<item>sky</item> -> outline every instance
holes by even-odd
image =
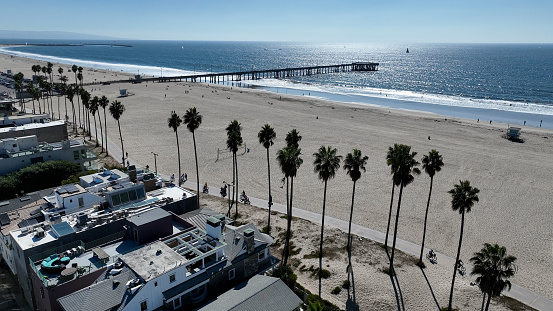
[[[362,0],[358,1],[304,0],[247,1],[243,0],[172,0],[143,1],[97,0],[92,1],[26,0],[12,2],[3,8],[3,14],[0,20],[0,30],[41,31],[63,31],[130,39],[157,40],[257,41],[350,42],[493,43],[553,43],[553,0],[502,1],[492,0]]]

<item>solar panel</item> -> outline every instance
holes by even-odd
[[[72,193],[79,192],[79,189],[75,186],[77,185],[71,184],[69,185],[64,186],[65,190],[69,193]]]
[[[56,192],[61,195],[62,194],[68,193],[67,192],[64,187],[62,187],[58,189],[57,188]]]
[[[26,227],[31,226],[38,223],[36,219],[26,219],[28,220],[24,220],[19,223],[18,222],[18,227],[21,228],[22,228]]]
[[[73,228],[66,222],[62,222],[57,224],[52,225],[52,228],[54,231],[59,237],[67,235],[75,232]]]
[[[2,226],[9,225],[10,223],[10,219],[7,213],[2,213],[4,214],[0,214],[0,225]]]

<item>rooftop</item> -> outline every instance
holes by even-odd
[[[208,304],[197,311],[231,311],[254,310],[277,311],[290,311],[297,310],[303,301],[278,278],[260,275],[255,275],[254,277],[219,296]]]
[[[168,212],[160,208],[156,208],[145,212],[140,214],[135,215],[127,218],[128,221],[136,225],[136,226],[140,226],[154,221],[160,219],[164,218],[168,216],[172,216]]]
[[[65,125],[65,121],[61,120],[57,121],[53,121],[44,123],[30,123],[13,127],[10,127],[0,128],[0,133],[28,130],[35,129],[45,128],[55,126]],[[10,121],[12,119],[19,118],[14,116],[15,117],[10,117]]]
[[[152,279],[160,275],[185,263],[185,259],[162,242],[156,241],[121,256],[120,258],[139,276],[147,282]]]

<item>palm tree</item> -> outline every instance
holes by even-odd
[[[300,157],[301,153],[301,149],[287,146],[277,152],[277,160],[281,169],[285,176],[286,181],[287,211],[287,228],[282,258],[282,266],[287,266],[290,248],[291,226],[293,207],[293,181],[296,174],[303,161]]]
[[[461,215],[461,228],[459,241],[457,254],[453,272],[453,275],[450,293],[448,309],[450,311],[452,310],[453,292],[457,269],[457,264],[459,260],[462,242],[463,233],[465,217],[465,213],[470,212],[472,207],[474,203],[479,201],[478,192],[479,194],[479,189],[471,186],[469,180],[461,181],[460,180],[459,184],[455,184],[453,189],[447,192],[452,195],[452,209],[455,211],[459,211]]]
[[[24,86],[23,84],[24,74],[20,72],[19,72],[13,76],[14,81],[14,87],[17,93],[16,94],[16,98],[19,99],[20,111],[24,111],[22,99],[22,93]]]
[[[288,146],[293,147],[297,149],[299,148],[299,142],[301,141],[302,137],[296,129],[294,129],[287,133],[285,140]]]
[[[28,92],[31,96],[32,100],[33,109],[32,111],[34,115],[35,113],[35,102],[34,104],[35,96],[35,88],[32,82],[28,82],[26,86],[27,93]]]
[[[79,135],[78,134],[77,129],[76,119],[75,108],[74,104],[73,99],[75,95],[75,87],[73,86],[68,86],[66,92],[66,96],[69,100],[71,104],[72,110],[72,115],[73,127],[75,132],[75,136]]]
[[[499,296],[504,289],[511,290],[511,284],[508,278],[513,277],[517,271],[517,267],[514,263],[517,258],[511,255],[506,255],[506,248],[502,247],[497,244],[492,245],[486,242],[480,252],[476,252],[470,260],[474,265],[471,275],[478,275],[476,282],[483,293],[482,310],[484,310],[484,305],[487,295],[486,311],[489,309],[491,298]]]
[[[272,201],[271,187],[270,170],[269,149],[274,143],[274,139],[276,139],[276,134],[273,128],[269,124],[265,124],[261,129],[258,135],[259,143],[263,145],[266,149],[267,153],[268,179],[269,199],[268,207],[269,211],[268,216],[268,222],[267,226],[266,233],[270,233],[270,221]]]
[[[199,171],[198,165],[197,152],[195,136],[195,131],[198,129],[202,122],[202,116],[197,111],[196,107],[192,107],[194,108],[189,108],[186,112],[184,116],[184,122],[189,130],[193,134],[193,139],[195,158],[196,170],[197,178],[196,176],[197,184],[197,191],[199,195],[200,186]],[[198,208],[200,207],[199,196],[198,194],[197,199],[197,204]]]
[[[95,133],[96,147],[100,146],[99,145],[97,133],[96,118],[95,116],[97,111],[98,111],[99,106],[98,104],[99,100],[98,96],[94,96],[90,102],[89,107],[89,109],[93,116],[94,117]]]
[[[319,253],[319,297],[321,297],[322,281],[322,257],[323,249],[324,227],[326,204],[327,182],[335,176],[336,172],[340,167],[340,163],[342,156],[336,155],[336,148],[321,146],[317,152],[312,155],[315,157],[314,163],[314,172],[318,174],[318,178],[324,182],[323,207],[321,229],[321,233]]]
[[[180,187],[181,183],[181,178],[180,180],[181,172],[181,167],[180,148],[178,136],[178,132],[177,130],[180,126],[182,122],[182,120],[175,111],[172,111],[171,114],[170,119],[169,117],[167,121],[168,123],[168,127],[173,129],[174,132],[176,136],[177,148],[178,158],[178,162],[179,174],[178,172],[179,179],[178,177],[179,182],[178,183]],[[199,193],[198,191],[198,195],[199,197]]]
[[[82,67],[79,67],[79,72],[77,73],[77,77],[79,81],[79,86],[80,90],[84,90],[82,80],[83,80]],[[85,109],[84,102],[82,108],[83,119],[83,123],[80,124],[81,128],[86,128],[86,122]],[[81,119],[80,120],[81,112],[81,108],[79,104],[79,123]]]
[[[396,186],[393,177],[393,172],[392,175],[392,185],[391,198],[389,207],[389,211],[387,227],[385,242],[385,249],[388,254],[388,240],[391,222],[392,212],[393,208],[394,194],[395,188]],[[386,159],[387,159],[387,162],[391,159],[395,158],[395,149],[389,147],[388,151]]]
[[[394,271],[393,264],[395,252],[395,248],[397,237],[398,223],[400,212],[403,188],[413,182],[414,178],[413,174],[417,175],[421,173],[417,167],[420,163],[415,160],[416,152],[411,152],[411,147],[403,144],[395,144],[393,148],[389,147],[388,155],[392,155],[393,156],[387,159],[387,163],[391,168],[391,172],[395,185],[400,187],[395,223],[392,249],[392,253],[390,259],[390,272],[393,276]]]
[[[77,85],[77,72],[78,68],[75,64],[73,65],[72,66],[72,72],[74,73],[75,77],[75,85]]]
[[[426,208],[424,226],[422,243],[421,244],[421,249],[420,256],[418,265],[422,267],[423,254],[424,250],[425,239],[427,224],[427,219],[432,189],[433,184],[433,180],[435,173],[441,171],[442,166],[444,165],[442,157],[436,149],[432,149],[428,155],[424,155],[422,161],[422,167],[425,172],[429,175],[430,179],[430,185],[427,203]]]
[[[81,89],[80,95],[83,105],[83,110],[85,107],[88,112],[89,107],[89,103],[91,96],[89,92],[82,88]],[[89,141],[91,140],[90,121],[90,119],[86,117],[87,116],[83,113],[84,120],[85,124],[84,129],[86,132],[86,124],[88,120],[88,127]]]
[[[67,84],[68,79],[67,76],[61,76],[59,80],[63,82],[63,88],[62,90],[64,94],[67,90],[68,87]],[[68,119],[67,104],[67,97],[65,97],[65,117],[66,121]],[[60,66],[60,70],[61,68],[63,73],[63,70]]]
[[[233,156],[233,181],[235,192],[236,199],[235,197],[236,206],[235,219],[238,217],[238,197],[239,193],[238,182],[238,178],[237,155],[238,147],[242,145],[243,141],[241,134],[242,128],[240,124],[237,120],[233,120],[226,128],[227,134],[227,148],[232,152]],[[229,210],[229,217],[230,215],[230,208]]]
[[[347,154],[344,160],[344,169],[351,178],[353,182],[352,199],[349,222],[348,231],[348,242],[347,246],[348,254],[348,267],[351,267],[351,228],[353,212],[354,205],[355,191],[357,179],[358,181],[361,176],[361,172],[366,172],[365,166],[368,160],[368,156],[362,156],[361,151],[357,149],[353,149],[353,152]]]
[[[125,108],[123,104],[122,103],[118,101],[113,101],[115,102],[112,102],[109,108],[110,113],[115,120],[117,120],[118,124],[119,131],[122,149],[122,159],[123,167],[125,164],[125,157],[124,146],[121,132],[120,123],[120,118],[125,110]]]
[[[99,106],[103,108],[104,114],[104,120],[105,136],[105,149],[106,155],[109,155],[108,150],[108,146],[107,127],[106,109],[107,105],[108,107],[109,101],[106,96],[102,96],[99,101]]]
[[[53,79],[52,75],[53,69],[53,64],[49,62],[48,61],[46,71],[48,75],[49,81],[50,81],[47,90],[49,92],[50,104],[50,108],[52,119],[54,118],[54,113],[52,99],[53,92],[52,94],[53,86]]]

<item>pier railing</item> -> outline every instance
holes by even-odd
[[[203,73],[199,74],[164,77],[157,77],[145,78],[138,76],[129,79],[86,83],[83,85],[94,85],[114,83],[167,82],[178,82],[185,81],[196,82],[223,83],[226,81],[232,81],[253,80],[265,78],[269,78],[284,79],[299,76],[309,76],[317,74],[321,74],[356,71],[377,71],[380,63],[368,62],[353,62],[355,63],[332,65],[326,65],[288,68],[261,70],[242,71],[236,72],[212,73]]]

